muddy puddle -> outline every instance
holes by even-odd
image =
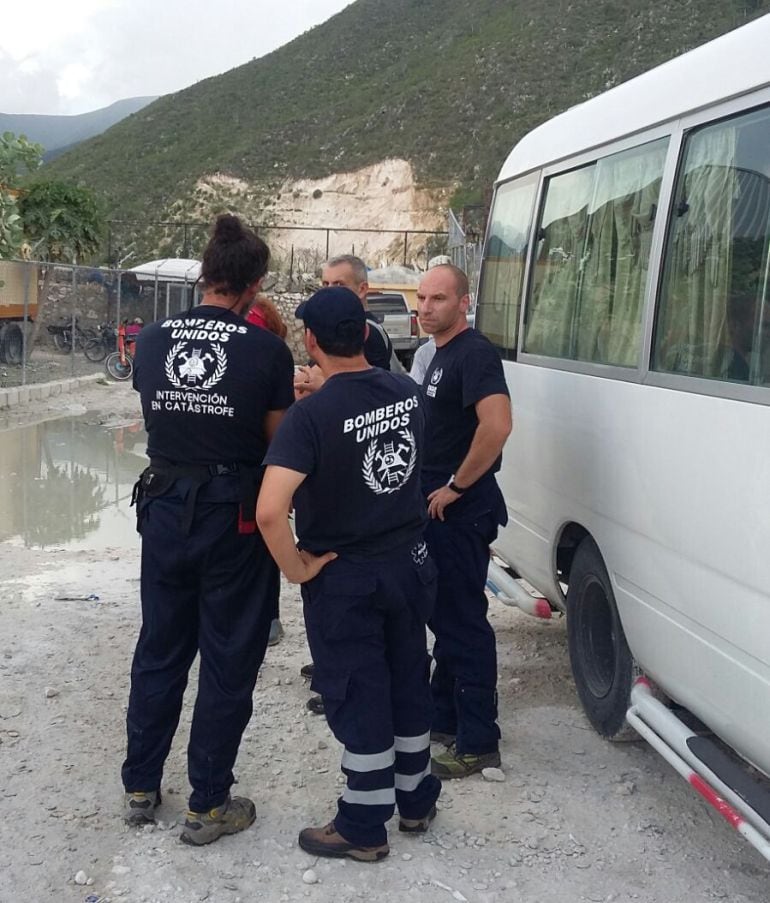
[[[0,431],[0,540],[38,548],[96,549],[138,547],[139,537],[135,530],[134,508],[129,508],[133,484],[145,466],[146,435],[140,424],[107,428],[79,418],[64,418]]]

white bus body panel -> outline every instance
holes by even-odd
[[[569,110],[528,133],[514,148],[502,168],[499,177],[501,181],[650,128],[678,117],[746,93],[770,84],[770,15],[766,15]]]
[[[770,548],[770,522],[766,502],[770,497],[770,412],[763,406],[542,367],[505,362],[514,411],[515,426],[504,453],[504,465],[499,477],[511,520],[494,545],[497,552],[556,605],[565,606],[554,577],[554,552],[563,526],[573,520],[595,538],[609,571],[629,646],[642,668],[672,697],[690,709],[747,758],[770,774],[770,673],[768,645],[770,634],[770,600],[763,576]]]
[[[770,598],[764,574],[770,553],[770,408],[763,404],[712,395],[648,385],[647,370],[597,375],[522,355],[520,362],[504,362],[514,410],[514,429],[507,444],[499,477],[510,519],[494,546],[499,555],[558,607],[566,607],[556,576],[556,549],[564,526],[573,521],[593,535],[608,568],[628,643],[639,665],[674,699],[687,707],[743,756],[770,775]],[[743,109],[767,100],[770,75],[770,14],[559,115],[528,134],[514,148],[500,171],[499,183],[536,171],[556,172],[609,153],[606,148],[680,132],[683,121],[706,121],[724,114],[726,100]],[[654,280],[662,241],[657,241],[650,264]],[[669,158],[663,184],[673,184],[673,156]],[[650,356],[648,332],[642,358]]]

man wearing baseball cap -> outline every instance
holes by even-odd
[[[271,444],[257,511],[258,523],[272,555],[289,581],[301,584],[307,633],[315,665],[314,686],[321,692],[330,729],[345,748],[341,765],[347,781],[333,820],[323,827],[304,828],[298,837],[301,848],[314,855],[377,861],[388,855],[386,823],[399,806],[399,831],[425,833],[434,815],[441,782],[430,774],[430,731],[432,712],[425,630],[435,599],[436,571],[422,539],[427,512],[419,481],[425,423],[423,400],[412,379],[369,366],[362,351],[368,327],[360,299],[346,287],[324,287],[297,309],[305,327],[305,348],[324,374],[323,386],[289,410]],[[286,516],[293,501],[298,540],[296,544]]]

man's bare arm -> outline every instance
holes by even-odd
[[[298,549],[287,517],[294,494],[307,475],[284,467],[269,465],[266,470],[257,505],[257,522],[270,553],[288,580],[293,583],[304,583],[316,576],[327,563],[338,556],[333,551],[319,556]]]
[[[469,488],[490,469],[501,452],[512,429],[512,416],[510,400],[506,394],[494,394],[481,399],[475,406],[478,422],[471,445],[466,456],[454,475],[454,481],[461,489]],[[445,485],[428,495],[428,512],[431,517],[443,520],[444,509],[461,496]]]

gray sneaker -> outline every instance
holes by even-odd
[[[271,621],[271,623],[268,641],[268,646],[273,646],[278,644],[284,635],[284,629],[280,620],[276,618]]]
[[[204,845],[215,841],[223,835],[237,833],[247,829],[255,820],[256,812],[254,804],[251,800],[241,797],[229,797],[222,805],[204,813],[188,811],[183,830],[180,836],[181,841],[190,845]]]
[[[160,791],[137,791],[124,793],[124,804],[123,819],[129,825],[135,827],[155,823],[154,810],[161,804],[161,796]]]

